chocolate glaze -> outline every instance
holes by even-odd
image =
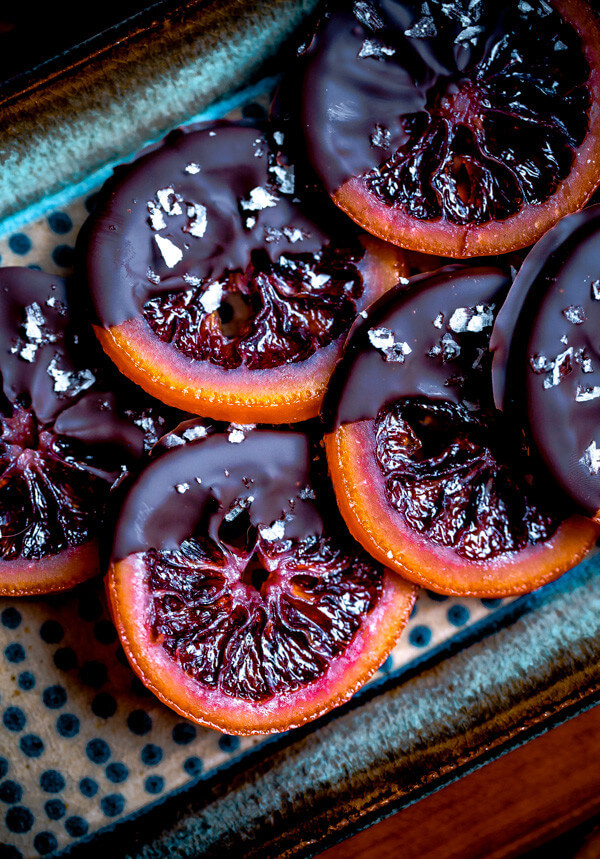
[[[126,450],[129,455],[139,456],[143,451],[144,433],[139,427],[119,413],[114,394],[99,390],[94,381],[93,362],[78,339],[79,333],[68,312],[67,286],[62,278],[26,268],[0,268],[0,372],[7,411],[18,401],[27,403],[41,426],[52,429],[57,435],[75,439],[86,444],[115,445]]]
[[[201,529],[215,541],[235,549],[231,535],[242,527],[245,539],[248,528],[268,527],[285,516],[285,538],[302,540],[322,533],[323,523],[314,501],[303,492],[311,483],[311,453],[307,437],[299,433],[255,429],[242,443],[232,443],[225,434],[220,433],[169,451],[150,464],[136,481],[125,501],[117,527],[112,558],[117,561],[136,553],[151,550],[176,550]],[[241,512],[227,520],[226,516],[237,504]]]
[[[472,398],[478,402],[491,401],[488,377],[483,372],[493,317],[501,305],[510,283],[509,278],[499,269],[488,267],[449,266],[432,273],[412,278],[409,287],[396,286],[370,308],[366,317],[358,320],[349,334],[342,357],[333,374],[325,400],[323,412],[328,431],[342,424],[365,419],[374,419],[383,407],[401,398],[418,397],[462,403]],[[470,327],[481,330],[460,331],[470,320]],[[470,309],[479,307],[474,316],[480,321],[473,320]],[[388,342],[395,344],[386,352]]]
[[[492,337],[494,394],[497,406],[528,424],[532,436],[549,469],[559,484],[587,513],[594,514],[600,509],[600,461],[594,463],[595,449],[600,447],[600,233],[600,206],[593,206],[562,221],[539,241],[525,260],[497,320]]]
[[[107,328],[138,316],[146,301],[159,294],[190,290],[190,284],[206,278],[217,279],[227,271],[245,270],[254,252],[261,251],[276,261],[282,253],[315,253],[329,242],[329,234],[318,222],[318,212],[313,214],[295,200],[289,166],[282,154],[271,149],[263,131],[256,127],[221,122],[169,135],[160,147],[153,148],[128,166],[121,167],[103,189],[101,201],[84,228],[80,250],[85,254],[84,268],[98,320]]]
[[[587,130],[585,99],[573,109],[575,94],[590,73],[577,50],[578,36],[547,3],[471,3],[465,2],[376,0],[369,2],[336,5],[324,19],[305,55],[306,68],[302,96],[302,119],[311,162],[330,194],[338,190],[348,179],[371,174],[406,146],[398,164],[410,164],[407,181],[426,188],[422,212],[410,210],[419,217],[437,217],[447,204],[446,196],[452,192],[456,158],[465,160],[469,174],[483,197],[493,192],[492,207],[519,206],[523,197],[534,201],[542,190],[545,198],[551,193],[547,171],[558,181],[573,158],[568,149],[583,139]],[[522,159],[507,151],[508,141],[501,131],[507,114],[519,133],[516,145],[526,146]],[[532,29],[535,33],[535,53],[523,72],[523,55],[527,56]],[[538,117],[546,129],[544,153],[540,147],[539,126],[530,123]],[[482,207],[477,219],[489,220],[491,214]],[[566,48],[562,52],[554,50],[558,41]],[[513,41],[504,41],[508,31]],[[539,178],[535,175],[543,161]]]

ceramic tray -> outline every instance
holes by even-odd
[[[40,855],[161,857],[310,856],[353,831],[411,802],[596,701],[600,682],[600,558],[596,554],[557,582],[525,598],[513,600],[448,599],[422,591],[401,642],[370,684],[343,708],[312,725],[274,739],[230,737],[184,722],[145,691],[128,667],[107,612],[101,582],[91,582],[66,595],[46,600],[0,600],[0,857],[35,857]],[[281,46],[314,4],[290,0],[256,3],[241,1],[224,4],[190,2],[156,21],[146,20],[69,57],[31,78],[24,92],[0,95],[0,264],[32,265],[67,275],[75,238],[94,193],[118,162],[181,122],[213,117],[263,114],[284,61]]]

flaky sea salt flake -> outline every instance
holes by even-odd
[[[183,251],[169,239],[157,234],[154,237],[163,258],[168,268],[173,268],[180,262],[183,257]]]
[[[278,201],[276,195],[268,189],[261,186],[257,186],[251,190],[248,199],[240,201],[241,208],[245,210],[257,211],[276,206]]]
[[[572,304],[562,310],[562,315],[571,323],[575,325],[581,325],[587,319],[583,306],[579,305],[574,305]]]
[[[590,445],[586,449],[583,456],[579,460],[589,471],[591,475],[595,476],[600,473],[600,450],[597,446],[595,441],[592,441]]]

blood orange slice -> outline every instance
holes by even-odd
[[[409,289],[392,291],[376,304],[350,336],[325,404],[331,431],[326,436],[327,459],[339,507],[353,536],[375,557],[409,579],[440,593],[494,597],[526,592],[562,574],[582,558],[598,537],[599,527],[577,515],[556,485],[549,481],[516,432],[493,407],[488,343],[495,315],[506,294],[508,282],[500,270],[453,267],[420,278]]]
[[[237,734],[269,733],[286,730],[314,719],[347,700],[377,669],[395,644],[408,617],[415,597],[414,588],[370,558],[349,537],[328,503],[320,501],[311,481],[312,457],[307,438],[298,433],[257,430],[235,444],[221,433],[167,452],[145,470],[127,498],[117,528],[113,563],[106,581],[114,618],[126,654],[139,677],[159,698],[182,715],[204,725]]]
[[[372,234],[414,250],[454,257],[480,256],[507,252],[531,244],[562,217],[583,207],[600,181],[600,29],[596,15],[583,0],[491,3],[433,0],[355,2],[353,9],[327,15],[307,53],[303,92],[303,124],[311,162],[336,204]]]
[[[295,196],[293,167],[259,128],[223,123],[169,137],[164,144],[118,172],[104,190],[103,201],[86,226],[80,245],[84,259],[83,267],[100,323],[96,331],[105,351],[128,377],[167,404],[213,418],[244,423],[301,421],[317,415],[325,388],[345,336],[357,313],[406,274],[401,252],[371,237],[360,238],[322,194],[304,203]]]

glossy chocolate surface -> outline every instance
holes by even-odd
[[[518,420],[526,419],[534,440],[551,472],[565,491],[590,514],[596,514],[600,505],[600,206],[593,206],[564,220],[542,238],[530,253],[518,275],[498,318],[492,337],[494,393],[497,405]]]
[[[371,307],[366,318],[359,318],[349,335],[342,358],[334,373],[325,399],[324,414],[328,428],[365,419],[375,419],[383,407],[401,398],[416,397],[462,403],[472,398],[479,403],[491,402],[491,387],[485,369],[488,342],[495,314],[501,305],[509,286],[509,277],[499,269],[488,267],[449,266],[433,273],[412,278],[409,286],[398,285]]]
[[[574,148],[582,142],[588,127],[586,112],[589,100],[585,87],[589,74],[577,34],[545,0],[531,4],[511,0],[507,3],[379,0],[358,0],[353,4],[333,4],[307,51],[302,101],[303,125],[312,165],[331,194],[352,177],[363,177],[370,191],[391,205],[399,205],[418,219],[446,218],[458,224],[507,218],[525,203],[538,203],[549,197],[571,168]]]
[[[274,262],[283,254],[315,253],[330,241],[328,233],[318,223],[318,210],[313,214],[295,202],[293,169],[281,154],[272,150],[263,131],[255,127],[219,122],[198,130],[174,132],[158,147],[143,155],[130,165],[119,168],[103,190],[99,205],[84,229],[85,270],[96,312],[102,325],[109,327],[138,316],[148,300],[158,295],[188,291],[206,278],[217,280],[227,272],[245,270],[255,252],[263,252]]]
[[[216,543],[234,547],[238,541],[246,542],[249,528],[270,528],[281,529],[279,539],[304,539],[322,534],[323,524],[311,491],[311,453],[307,437],[299,433],[255,429],[243,441],[233,441],[230,434],[216,434],[169,451],[152,463],[140,476],[127,497],[118,522],[113,553],[113,560],[120,560],[134,553],[153,550],[174,551],[200,531]]]

